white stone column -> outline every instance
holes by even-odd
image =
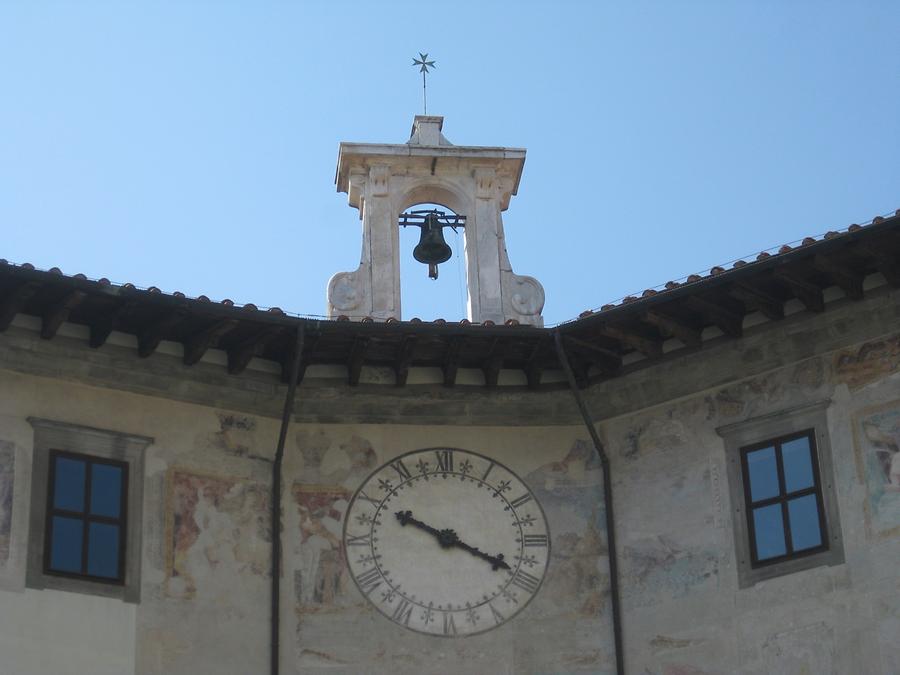
[[[400,298],[399,232],[390,197],[390,167],[379,163],[369,168],[363,212],[363,226],[368,234],[370,271],[371,304],[370,315],[377,319],[400,318],[401,307]]]
[[[466,222],[466,252],[468,291],[468,306],[470,319],[474,321],[490,320],[500,324],[504,321],[500,269],[499,227],[500,213],[496,171],[492,168],[476,168],[473,172],[475,192],[475,211]]]

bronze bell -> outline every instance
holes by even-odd
[[[413,256],[418,261],[436,269],[436,265],[445,262],[451,258],[452,250],[445,241],[443,235],[443,226],[439,221],[437,213],[428,213],[422,223],[420,240],[413,250]]]

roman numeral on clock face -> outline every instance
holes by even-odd
[[[381,584],[382,580],[381,574],[377,567],[374,567],[357,576],[357,582],[364,595],[368,595]]]
[[[503,622],[505,618],[492,604],[488,603],[491,612],[496,624],[498,625]]]
[[[523,538],[524,547],[546,547],[548,544],[548,536],[545,534],[526,534]]]
[[[443,635],[457,635],[457,630],[452,613],[446,612],[443,615]]]
[[[511,583],[528,592],[533,594],[537,589],[540,583],[540,579],[522,570],[518,570],[512,579]]]
[[[453,451],[448,449],[443,450],[436,450],[435,452],[437,460],[437,467],[438,471],[447,472],[452,472],[454,466]]]
[[[357,536],[348,534],[346,544],[348,546],[367,546],[371,545],[371,534],[366,534]]]
[[[370,503],[377,508],[381,503],[377,500],[372,498],[367,495],[363,491],[359,491],[359,499],[364,500]]]
[[[487,469],[482,476],[481,481],[485,481],[495,465],[494,462],[491,462],[488,467]]]
[[[510,504],[513,508],[517,508],[522,505],[526,503],[532,499],[531,494],[525,493],[516,499],[510,502]]]
[[[401,460],[399,459],[389,465],[400,475],[400,477],[404,480],[411,478],[411,473]]]
[[[414,605],[404,598],[401,597],[400,602],[394,610],[392,614],[392,619],[397,622],[408,626]]]

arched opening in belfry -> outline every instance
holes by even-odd
[[[453,224],[459,215],[448,207],[437,203],[426,202],[412,205],[403,210],[398,220],[399,229],[401,304],[402,318],[406,320],[417,318],[428,321],[441,318],[451,321],[458,321],[466,317],[466,279],[464,226]],[[429,278],[429,265],[416,260],[414,253],[417,246],[421,246],[419,253],[438,250],[438,241],[444,241],[449,248],[450,258],[436,266],[437,279]],[[439,218],[435,222],[440,224],[440,235],[422,226],[429,213],[434,214]]]

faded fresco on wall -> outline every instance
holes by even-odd
[[[639,606],[656,603],[661,592],[675,598],[684,597],[706,584],[718,585],[718,557],[715,550],[695,549],[684,545],[675,537],[663,534],[633,540],[622,548],[622,556],[628,563],[622,567],[623,595]]]
[[[292,500],[297,509],[299,524],[299,535],[293,538],[296,543],[294,553],[297,564],[294,575],[294,587],[298,613],[327,611],[351,605],[355,596],[347,592],[353,585],[348,573],[342,546],[342,531],[343,519],[352,493],[349,489],[339,486],[329,486],[294,484],[292,488]]]
[[[244,479],[199,474],[179,469],[170,469],[168,476],[168,492],[166,514],[167,536],[167,562],[165,592],[169,597],[192,598],[207,589],[228,589],[243,575],[266,576],[269,569],[270,538],[269,521],[269,498],[267,486]]]
[[[900,534],[900,400],[859,412],[853,419],[856,438],[857,470],[867,489],[866,514],[867,526],[871,535],[880,536],[892,536]]]
[[[798,398],[807,399],[826,386],[829,374],[827,363],[820,357],[814,357],[800,362],[789,368],[783,369],[760,376],[749,378],[729,386],[721,388],[716,394],[706,397],[707,412],[706,420],[716,419],[720,422],[731,419],[752,417],[769,411]]]
[[[12,518],[14,471],[14,463],[15,459],[14,446],[10,441],[0,441],[0,566],[5,563],[9,556],[9,550]]]
[[[256,419],[252,417],[230,413],[222,412],[217,414],[219,425],[219,430],[208,434],[205,439],[205,445],[213,449],[220,450],[232,455],[243,456],[253,456],[255,441],[254,437],[257,426]]]
[[[523,478],[542,505],[550,522],[552,541],[551,561],[541,594],[542,598],[551,600],[560,610],[574,611],[578,617],[596,617],[604,610],[608,593],[608,577],[605,520],[602,497],[602,473],[599,459],[588,441],[576,440],[562,460],[545,464]]]
[[[896,372],[900,366],[900,335],[888,338],[869,342],[857,347],[841,350],[834,354],[834,370],[838,381],[845,382],[851,391],[855,391],[892,373]]]
[[[297,433],[295,438],[303,463],[302,473],[305,479],[309,484],[330,485],[357,485],[377,464],[377,456],[370,441],[355,434],[345,440],[338,442],[321,430],[310,432],[304,430]]]

